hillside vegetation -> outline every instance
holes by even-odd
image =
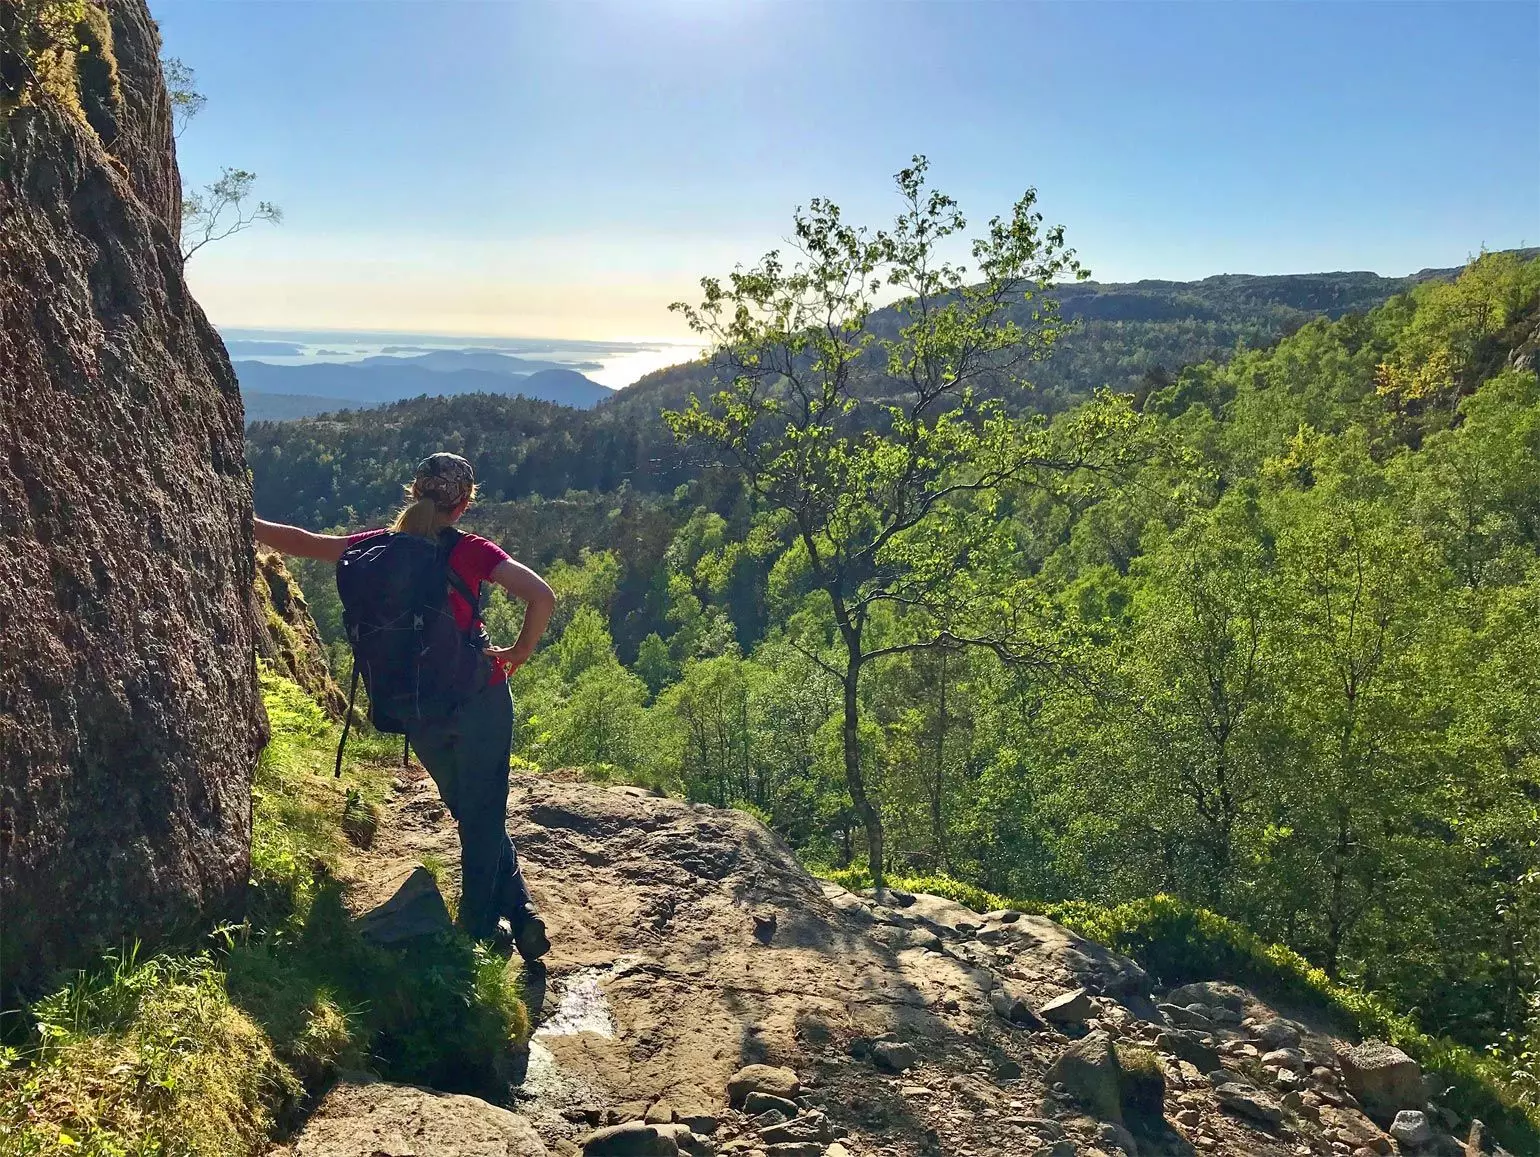
[[[484,497],[495,502],[560,497],[574,490],[611,491],[623,485],[641,494],[667,493],[699,472],[679,449],[659,416],[661,409],[681,407],[692,393],[710,393],[716,369],[699,362],[657,371],[604,401],[587,416],[532,403],[525,397],[418,398],[380,407],[377,412],[332,414],[309,422],[288,420],[379,403],[377,394],[340,392],[329,407],[323,397],[286,398],[264,392],[259,378],[241,374],[248,396],[249,444],[261,505],[275,516],[327,523],[373,516],[396,498],[402,474],[428,453],[446,446],[468,455],[476,465]],[[1411,278],[1387,278],[1369,273],[1213,277],[1198,282],[1074,283],[1053,288],[1064,317],[1077,323],[1032,370],[1033,392],[1012,402],[1043,410],[1059,410],[1103,386],[1142,397],[1191,363],[1226,360],[1239,348],[1262,348],[1317,317],[1367,311],[1424,279],[1453,277],[1453,270],[1428,270]],[[437,395],[462,392],[428,377],[413,391]],[[241,362],[237,371],[273,373],[291,370]],[[892,311],[879,311],[875,326],[892,328]],[[471,387],[502,395],[508,386],[483,384]]]
[[[996,893],[1113,905],[1164,892],[1227,917],[1265,940],[1289,945],[1331,978],[1377,992],[1428,1031],[1505,1054],[1516,1071],[1534,1073],[1537,980],[1535,822],[1540,790],[1540,665],[1532,628],[1540,609],[1540,396],[1534,372],[1540,261],[1491,254],[1450,283],[1430,280],[1366,313],[1312,321],[1273,347],[1187,367],[1144,401],[1137,467],[1119,479],[1006,495],[997,510],[1021,569],[1011,598],[1030,602],[1059,662],[1023,668],[986,651],[940,651],[889,658],[863,681],[861,745],[888,834],[888,866],[898,874],[942,873]],[[822,665],[833,639],[829,610],[774,527],[731,482],[709,475],[670,495],[586,494],[481,506],[470,521],[544,565],[561,596],[560,637],[517,677],[522,758],[545,767],[579,764],[762,814],[812,861],[857,863],[865,846],[839,771],[838,686]],[[333,476],[352,486],[352,465],[369,456],[382,467],[379,499],[345,512],[365,522],[390,504],[383,478],[428,445],[521,450],[497,410],[458,430],[448,402],[396,409],[388,443],[370,445],[363,429],[340,425]],[[597,466],[569,413],[527,406],[526,429],[570,438],[573,458]],[[314,487],[278,511],[302,517],[347,506],[332,488]],[[285,444],[258,430],[253,453],[259,504],[271,490],[264,468]],[[913,638],[923,625],[896,609],[872,622],[883,640]],[[336,611],[321,580],[312,600],[324,630]]]

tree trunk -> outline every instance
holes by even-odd
[[[947,870],[946,844],[943,805],[945,770],[945,749],[947,726],[947,652],[942,650],[940,656],[940,684],[934,772],[931,790],[930,806],[933,848],[933,861],[942,872]]]
[[[880,894],[884,886],[884,850],[881,817],[867,796],[860,762],[858,685],[860,666],[853,660],[848,667],[844,681],[843,730],[844,759],[847,785],[855,810],[863,825],[867,836],[869,866],[875,890]]]
[[[1348,811],[1344,808],[1339,810],[1337,839],[1335,847],[1335,860],[1332,871],[1328,913],[1327,946],[1324,970],[1331,981],[1338,981],[1341,949],[1347,927],[1346,904],[1346,877],[1351,846]]]

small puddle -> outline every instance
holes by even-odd
[[[625,971],[633,963],[624,957],[607,966],[581,969],[559,980],[555,1011],[540,1024],[529,1043],[528,1061],[522,1082],[513,1090],[519,1111],[529,1117],[537,1130],[548,1138],[573,1136],[575,1125],[564,1117],[561,1110],[584,1106],[603,1107],[611,1100],[587,1081],[564,1070],[550,1048],[541,1041],[587,1033],[609,1040],[617,1039],[620,1031],[611,1005],[603,991],[602,982]]]
[[[575,1035],[586,1031],[610,1039],[617,1037],[618,1029],[611,1006],[601,987],[601,981],[607,979],[624,967],[624,962],[618,961],[609,967],[583,969],[562,980],[556,1011],[542,1023],[535,1033],[535,1037]]]

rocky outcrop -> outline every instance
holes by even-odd
[[[414,1087],[346,1078],[326,1094],[293,1149],[280,1151],[296,1157],[451,1157],[545,1157],[548,1149],[522,1117],[470,1096],[439,1093]]]
[[[536,1028],[509,1104],[559,1157],[934,1157],[937,1153],[1050,1157],[1303,1157],[1383,1157],[1394,1152],[1502,1154],[1484,1129],[1409,1084],[1399,1121],[1376,1122],[1350,1089],[1360,1072],[1396,1067],[1374,1047],[1352,1049],[1317,1009],[1277,1007],[1236,984],[1209,980],[1166,990],[1132,961],[1040,916],[1006,910],[981,915],[944,898],[898,891],[868,897],[811,878],[781,841],[748,815],[654,796],[637,788],[577,782],[515,776],[507,815],[532,893],[552,934],[548,970],[526,970],[523,990]],[[373,843],[344,872],[355,913],[387,903],[419,861],[442,863],[441,881],[452,891],[458,852],[455,828],[427,775],[414,768],[397,777]],[[298,1137],[297,1152],[335,1126],[325,1112]],[[1433,1140],[1415,1151],[1396,1138],[1425,1136]]]
[[[311,694],[332,718],[341,720],[346,711],[346,698],[332,676],[324,647],[298,581],[287,569],[281,555],[271,551],[259,551],[256,562],[257,572],[256,592],[263,615],[262,629],[257,636],[259,654],[273,663],[286,675]]]
[[[78,103],[41,91],[0,125],[0,895],[0,967],[8,980],[38,976],[104,945],[153,940],[200,916],[237,910],[248,874],[251,772],[265,732],[256,679],[250,503],[238,386],[220,340],[186,289],[177,247],[179,192],[167,97],[160,77],[158,36],[142,0],[113,0],[95,19],[98,69],[82,69]]]

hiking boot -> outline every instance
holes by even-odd
[[[549,952],[551,947],[544,922],[536,910],[528,906],[522,913],[510,919],[510,924],[514,944],[522,959],[528,962],[534,962]]]

